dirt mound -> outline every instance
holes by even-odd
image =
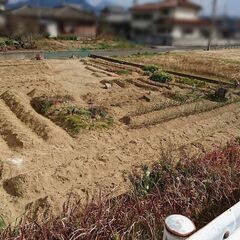
[[[6,180],[3,183],[3,187],[8,194],[15,197],[27,197],[33,195],[37,192],[38,193],[40,193],[44,188],[44,184],[42,181],[40,182],[37,181],[37,177],[33,175],[27,174],[21,174],[19,175],[14,177]]]
[[[33,108],[31,108],[30,99],[22,94],[11,91],[6,91],[8,92],[3,93],[0,97],[4,102],[22,123],[23,123],[37,135],[44,140],[47,141],[52,144],[56,144],[56,145],[60,144],[69,145],[66,141],[68,138],[70,142],[70,139],[65,132],[60,129],[51,122],[44,118],[40,115],[35,112]]]

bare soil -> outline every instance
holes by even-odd
[[[240,102],[230,102],[223,106],[205,99],[196,100],[192,99],[180,106],[177,101],[168,97],[169,92],[183,94],[192,93],[192,89],[187,86],[172,84],[165,86],[149,84],[147,78],[139,69],[127,68],[128,72],[127,76],[119,73],[121,66],[95,60],[87,59],[83,61],[76,60],[10,61],[0,62],[0,190],[1,197],[0,208],[0,214],[10,223],[27,211],[37,214],[42,214],[51,210],[57,213],[70,192],[76,193],[84,199],[101,191],[114,195],[125,192],[129,187],[128,175],[135,169],[143,165],[160,161],[162,152],[170,148],[178,155],[179,151],[187,151],[193,154],[199,154],[226,144],[232,139],[240,137]],[[114,119],[114,125],[108,129],[90,131],[84,130],[74,137],[48,119],[37,113],[31,106],[31,99],[43,95],[49,96],[62,95],[71,95],[75,100],[75,104],[82,107],[99,106],[105,107]],[[130,124],[119,121],[124,117],[129,117]],[[215,85],[205,87],[204,91],[211,92]],[[200,101],[201,113],[196,110],[197,101]],[[105,88],[105,82],[112,84],[110,89]],[[232,93],[236,99],[238,91],[234,89]],[[133,127],[133,123],[138,124],[137,128]]]

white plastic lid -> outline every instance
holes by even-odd
[[[165,226],[168,231],[175,236],[183,237],[187,237],[193,233],[196,229],[195,225],[194,224],[191,220],[186,217],[182,215],[172,215],[168,217],[167,217],[165,221]]]

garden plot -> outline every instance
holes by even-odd
[[[238,89],[230,89],[230,96],[224,101],[215,101],[210,98],[219,86],[194,80],[177,77],[167,82],[155,81],[150,79],[153,70],[148,66],[148,71],[137,68],[90,58],[83,61],[76,60],[16,61],[0,62],[0,96],[0,191],[4,208],[0,209],[0,213],[8,223],[13,221],[27,210],[40,214],[50,210],[58,212],[69,193],[72,192],[84,199],[88,196],[98,194],[99,188],[104,193],[116,196],[128,190],[129,186],[128,176],[130,172],[146,164],[150,164],[160,161],[162,150],[170,148],[177,154],[184,149],[193,154],[200,153],[226,144],[232,139],[240,137],[240,130],[239,126],[240,110]]]

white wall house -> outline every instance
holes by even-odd
[[[156,3],[150,3],[138,5],[131,9],[131,16],[132,38],[137,40],[141,42],[156,44],[181,44],[181,42],[188,43],[193,45],[205,37],[202,32],[208,28],[208,22],[200,18],[199,13],[201,8],[198,4],[193,3],[189,0],[163,0]]]

